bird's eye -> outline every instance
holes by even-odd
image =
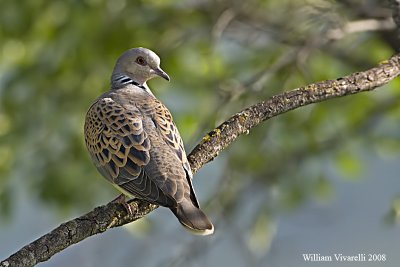
[[[136,60],[136,61],[138,64],[143,66],[146,65],[146,61],[143,57],[139,56]]]

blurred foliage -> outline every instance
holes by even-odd
[[[110,74],[115,60],[126,49],[138,46],[148,47],[160,55],[163,67],[173,79],[169,84],[159,79],[150,82],[153,91],[171,110],[189,151],[205,133],[237,111],[280,92],[320,80],[331,79],[374,66],[394,53],[393,31],[365,31],[345,35],[340,39],[330,39],[328,33],[334,29],[339,29],[351,21],[366,19],[386,19],[392,15],[379,0],[357,1],[301,0],[193,1],[152,0],[148,1],[106,0],[19,1],[3,0],[0,5],[0,207],[3,215],[11,210],[13,194],[22,183],[33,196],[64,211],[75,209],[85,211],[95,204],[112,198],[117,193],[102,180],[90,161],[83,143],[83,124],[85,112],[94,99],[108,88]],[[249,246],[267,249],[272,235],[264,232],[273,230],[273,213],[296,208],[307,200],[326,201],[334,197],[335,191],[320,164],[321,159],[329,161],[345,180],[362,180],[363,158],[355,152],[361,147],[399,158],[400,80],[396,80],[378,91],[333,100],[298,109],[268,121],[241,138],[221,154],[225,159],[219,184],[210,195],[208,210],[221,220],[240,217],[244,202],[254,208],[248,220]],[[253,196],[259,196],[260,202],[252,202]]]

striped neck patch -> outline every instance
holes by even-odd
[[[117,75],[119,76],[112,77],[111,82],[112,88],[117,89],[124,87],[131,84],[132,85],[134,85],[142,89],[146,90],[146,88],[142,85],[133,80],[129,77],[125,75]]]

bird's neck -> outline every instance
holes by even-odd
[[[119,89],[124,88],[129,85],[133,85],[138,87],[142,89],[151,95],[154,96],[150,89],[147,85],[146,82],[142,84],[138,83],[128,76],[124,74],[113,74],[111,78],[111,89],[115,90]]]
[[[147,90],[146,86],[145,84],[141,84],[135,81],[131,78],[128,76],[124,74],[113,74],[111,78],[111,85],[112,89],[118,89],[123,88],[129,85],[134,85],[138,87],[144,89],[142,90]]]

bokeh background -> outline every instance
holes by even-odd
[[[95,98],[108,88],[109,78],[116,58],[128,48],[142,46],[152,49],[160,55],[163,69],[172,77],[170,83],[157,79],[148,83],[153,91],[171,110],[189,152],[203,135],[237,111],[283,91],[324,79],[331,79],[369,68],[391,56],[396,48],[396,37],[388,2],[379,0],[357,1],[300,0],[196,1],[150,0],[146,1],[110,0],[2,1],[0,5],[0,258],[4,258],[60,224],[111,200],[118,194],[98,173],[90,161],[83,142],[83,127],[85,112]],[[202,238],[185,233],[170,211],[159,208],[142,220],[88,239],[59,253],[41,266],[307,266],[302,253],[318,253],[322,255],[367,253],[386,254],[386,262],[371,262],[368,266],[399,266],[400,170],[400,80],[396,80],[375,91],[337,99],[301,108],[270,120],[240,138],[213,161],[202,168],[193,181],[203,208],[215,224],[216,232],[212,237]],[[334,266],[348,266],[345,262]]]

